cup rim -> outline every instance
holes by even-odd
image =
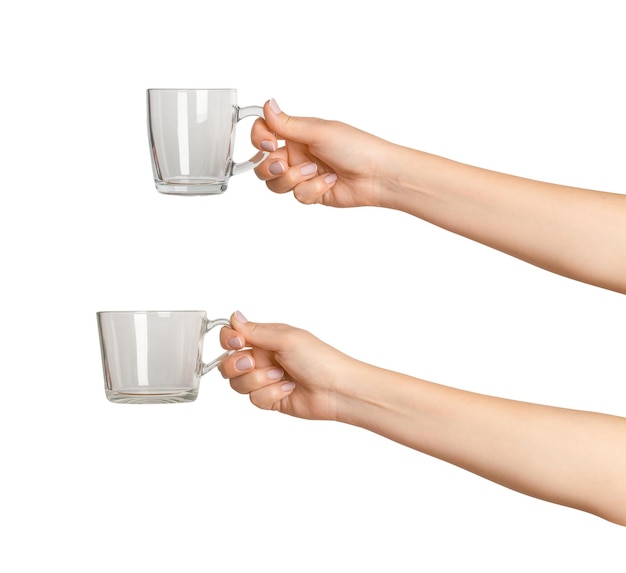
[[[148,88],[147,90],[148,92],[163,91],[163,92],[168,91],[189,92],[210,91],[237,91],[236,88]]]
[[[202,313],[206,314],[206,310],[109,310],[107,311],[97,311],[96,314],[98,315],[113,314],[124,314],[128,315],[135,314],[158,314],[165,313],[169,314],[198,313]]]

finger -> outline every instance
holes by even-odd
[[[230,384],[233,389],[239,393],[244,394],[248,394],[269,385],[275,384],[278,382],[284,381],[285,373],[282,368],[275,366],[269,366],[271,367],[255,369],[236,377],[230,378]]]
[[[295,198],[300,202],[306,204],[313,204],[321,202],[322,198],[335,184],[337,180],[337,175],[332,173],[324,174],[304,181],[294,186],[293,190]]]
[[[230,316],[231,323],[236,330],[244,336],[246,343],[260,349],[271,351],[287,350],[298,344],[301,336],[312,336],[301,329],[295,328],[285,324],[275,323],[257,323],[249,321],[240,311],[237,311]]]
[[[258,118],[253,124],[251,134],[251,141],[254,147],[261,150],[271,152],[275,151],[278,147],[276,134],[271,130],[264,118]]]
[[[222,347],[227,350],[239,350],[245,347],[245,340],[242,334],[231,328],[224,325],[220,331],[220,343]]]
[[[255,173],[259,179],[265,181],[274,179],[282,175],[286,170],[289,164],[288,152],[285,147],[282,147],[269,155],[263,162],[254,169]]]
[[[278,409],[278,404],[295,390],[295,384],[292,382],[277,382],[279,383],[272,384],[250,393],[250,399],[253,404],[259,408],[267,410]]]
[[[273,98],[264,104],[265,127],[258,126],[258,132],[259,142],[268,138],[269,134],[273,134],[280,139],[287,139],[296,142],[308,144],[312,144],[323,140],[326,135],[325,128],[327,121],[315,118],[291,116],[284,113]]]
[[[283,170],[279,175],[273,179],[266,182],[267,187],[272,191],[276,193],[285,193],[290,191],[303,182],[315,177],[318,172],[318,166],[314,163],[310,162],[290,167],[282,162],[278,161],[274,164],[272,164],[267,168],[271,171]]]
[[[235,353],[223,359],[219,365],[218,369],[224,378],[232,379],[254,370],[256,364],[251,350],[243,350]]]

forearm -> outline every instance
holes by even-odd
[[[414,449],[456,465],[504,486],[538,498],[590,512],[626,526],[626,419],[606,415],[531,404],[482,395],[447,387],[372,367],[364,367],[358,383],[338,401],[338,420],[365,428]]]
[[[406,148],[396,147],[389,159],[390,189],[385,196],[385,206],[401,210],[458,234],[469,238],[561,275],[626,294],[626,195],[587,190],[535,181],[478,168]]]

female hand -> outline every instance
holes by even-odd
[[[260,408],[275,410],[301,418],[335,420],[366,429],[411,448],[456,465],[502,485],[535,497],[590,512],[626,526],[626,459],[623,454],[626,437],[626,419],[592,412],[564,409],[478,394],[438,384],[368,365],[348,357],[305,331],[282,324],[250,323],[238,312],[231,317],[232,328],[224,327],[220,336],[222,347],[237,351],[222,362],[220,369],[236,391],[250,395],[251,401]]]
[[[335,420],[341,393],[354,377],[354,371],[365,366],[321,341],[308,332],[283,324],[265,324],[248,322],[240,312],[235,312],[231,318],[232,328],[224,327],[219,335],[223,348],[237,351],[222,362],[219,368],[223,376],[230,379],[231,387],[241,394],[249,394],[252,402],[260,408],[275,410],[297,417],[309,419]]]
[[[259,149],[270,152],[269,156],[255,171],[258,177],[266,182],[269,189],[277,193],[283,193],[293,190],[295,198],[306,204],[319,203],[336,207],[381,206],[383,196],[391,178],[388,167],[395,145],[343,123],[318,119],[289,116],[282,112],[274,100],[269,100],[264,107],[265,119],[257,119],[252,130],[252,143]],[[278,147],[278,140],[285,140],[285,146]]]

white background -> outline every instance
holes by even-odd
[[[110,404],[104,396],[95,311],[117,309],[205,309],[214,318],[239,309],[252,320],[287,322],[307,329],[347,353],[374,364],[454,386],[515,399],[626,415],[625,297],[550,274],[400,213],[371,209],[335,210],[272,194],[251,172],[234,178],[224,196],[182,199],[158,194],[152,183],[145,124],[146,87],[236,87],[240,105],[259,105],[273,96],[287,113],[339,119],[393,141],[475,165],[537,179],[622,193],[626,190],[626,90],[623,76],[626,41],[621,1],[516,1],[255,2],[174,1],[6,2],[0,12],[2,71],[0,138],[2,142],[0,230],[2,240],[0,569],[7,572],[60,571],[333,571],[624,571],[626,534],[622,528],[586,514],[526,497],[359,429],[331,423],[303,421],[256,409],[214,371],[204,378],[198,401],[189,405],[142,407]],[[252,155],[248,134],[252,119],[239,124],[236,160]],[[214,338],[206,352],[218,352]]]

